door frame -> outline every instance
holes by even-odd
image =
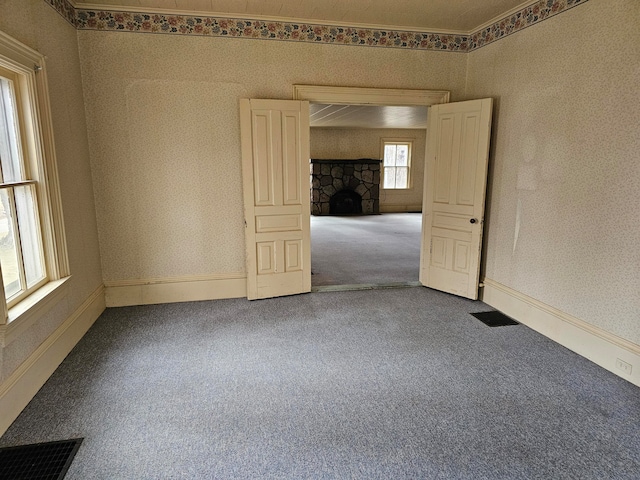
[[[293,100],[305,100],[311,103],[324,103],[358,105],[401,106],[427,106],[450,102],[450,92],[443,90],[392,89],[376,88],[343,87],[308,85],[293,85]]]
[[[450,91],[439,90],[396,89],[374,88],[344,87],[309,85],[293,85],[293,99],[308,101],[312,103],[355,105],[398,106],[427,106],[450,103]],[[425,207],[424,199],[427,186],[426,181],[423,185],[422,208]],[[423,159],[426,174],[427,149],[425,149],[425,155]],[[423,238],[421,233],[421,251]],[[424,216],[420,222],[424,223]],[[309,198],[309,209],[311,208]]]

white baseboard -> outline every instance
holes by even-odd
[[[482,301],[538,332],[617,375],[640,387],[640,346],[592,325],[580,319],[565,313],[528,296],[490,279],[484,279],[484,287],[481,294]],[[631,374],[626,373],[615,364],[619,359],[631,366]]]
[[[105,309],[104,287],[100,286],[97,290],[40,345],[0,386],[0,436],[4,433],[73,348]]]
[[[106,288],[106,307],[113,307],[154,304],[234,298],[247,297],[246,284],[246,273],[232,273],[207,276],[192,276],[159,278],[110,282],[105,282]]]
[[[379,208],[381,213],[394,213],[417,212],[422,212],[422,204],[410,205],[387,205],[381,204]]]

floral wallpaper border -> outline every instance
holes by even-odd
[[[468,47],[468,51],[473,51],[495,41],[561,13],[578,5],[586,3],[589,0],[539,0],[524,8],[490,25],[471,34]]]
[[[177,16],[172,15],[78,10],[76,20],[78,29],[144,32],[188,35],[266,39],[320,43],[436,50],[458,51],[467,52],[468,36],[450,35],[434,33],[409,32],[313,24],[268,21],[232,18]]]
[[[89,30],[225,37],[264,39],[332,44],[369,46],[439,51],[470,52],[588,1],[584,0],[540,0],[470,35],[455,35],[432,32],[414,32],[289,22],[266,21],[249,19],[139,13],[81,9],[74,8],[68,0],[43,0],[55,9],[68,21],[78,29]]]

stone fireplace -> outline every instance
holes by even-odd
[[[342,160],[310,159],[311,181],[311,215],[318,215],[375,214],[379,214],[379,192],[381,159],[364,159]]]

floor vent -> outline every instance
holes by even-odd
[[[4,448],[0,448],[0,478],[5,479],[36,480],[60,480],[64,478],[82,442],[82,438],[67,440]]]
[[[511,325],[519,325],[518,322],[505,315],[501,312],[496,310],[497,311],[493,311],[474,313],[470,313],[472,315],[485,324],[490,327],[495,327]]]

